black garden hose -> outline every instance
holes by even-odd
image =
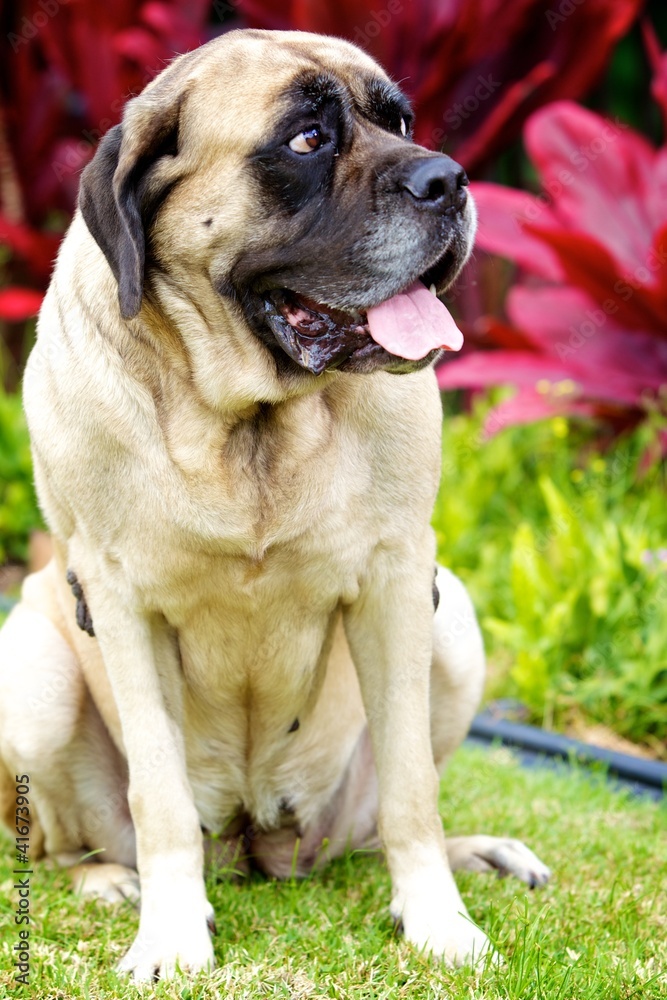
[[[520,723],[512,722],[483,713],[476,716],[470,728],[469,737],[488,743],[498,741],[505,745],[548,757],[568,760],[573,759],[585,765],[599,763],[605,765],[609,774],[648,789],[667,790],[667,764],[632,756],[583,743],[577,740]]]

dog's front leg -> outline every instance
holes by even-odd
[[[425,948],[455,965],[480,959],[489,948],[488,938],[471,922],[454,881],[448,864],[443,830],[437,808],[438,782],[430,739],[429,685],[432,651],[432,550],[428,543],[421,567],[396,556],[378,556],[356,602],[345,610],[345,624],[349,644],[357,670],[369,724],[379,783],[379,831],[392,879],[391,915],[402,922],[406,938],[420,948]]]
[[[181,720],[182,714],[179,659],[176,641],[163,618],[157,615],[139,615],[123,592],[122,581],[101,584],[91,575],[84,583],[84,590],[121,721],[124,746],[129,768],[129,804],[136,832],[137,858],[141,890],[141,911],[139,933],[129,951],[119,963],[119,971],[130,972],[137,981],[173,975],[177,967],[193,972],[213,965],[213,952],[209,929],[214,914],[207,899],[203,877],[203,844],[199,821],[187,775]]]

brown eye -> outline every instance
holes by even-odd
[[[289,147],[295,152],[301,154],[306,154],[318,149],[323,144],[323,137],[319,127],[314,127],[300,133],[289,142]]]

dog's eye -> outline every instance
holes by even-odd
[[[324,137],[320,128],[316,126],[298,134],[290,140],[289,147],[295,152],[301,154],[307,154],[320,148],[324,141]]]
[[[400,132],[403,136],[407,138],[411,138],[411,133],[413,120],[411,115],[407,115],[405,116],[401,116],[399,120],[399,128]]]

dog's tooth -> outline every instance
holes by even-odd
[[[429,288],[429,290],[432,294],[437,296],[436,287],[434,283],[432,283]]]

